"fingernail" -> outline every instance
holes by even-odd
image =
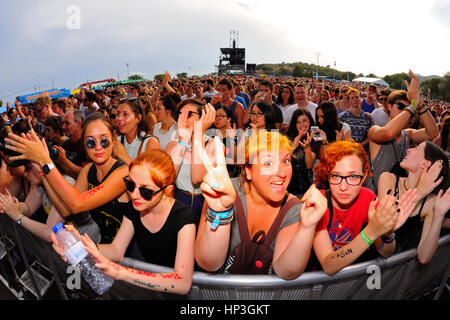
[[[211,187],[214,189],[220,188],[219,187],[217,183],[213,183],[212,185],[211,183]]]
[[[397,212],[398,214],[401,210],[399,207],[397,210]]]
[[[388,195],[391,193],[392,189],[389,189],[387,192]]]
[[[398,191],[396,191],[393,196],[396,197],[398,195]]]
[[[395,201],[395,202],[396,207],[399,203],[398,201]]]

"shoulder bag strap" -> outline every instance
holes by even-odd
[[[238,192],[236,190],[236,199],[235,203],[236,211],[236,217],[238,224],[240,234],[241,242],[249,242],[250,240],[250,236],[249,234],[247,220],[244,211],[243,203],[242,202]]]
[[[300,202],[300,200],[296,197],[291,198],[288,202],[287,199],[289,194],[287,193],[283,201],[281,208],[272,225],[267,233],[264,243],[265,246],[269,247],[272,242],[277,234],[280,226],[285,216],[290,209],[296,204]]]

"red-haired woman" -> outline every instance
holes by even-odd
[[[414,207],[415,189],[411,189],[398,200],[392,189],[376,199],[376,195],[369,189],[362,187],[363,180],[371,173],[366,153],[360,144],[350,141],[339,141],[330,145],[314,169],[316,180],[320,185],[325,186],[330,189],[321,191],[328,199],[328,209],[321,220],[317,225],[313,244],[314,252],[324,271],[330,275],[353,263],[359,257],[374,243],[379,253],[386,258],[394,254],[395,240],[390,237],[400,222],[399,217],[408,216]],[[366,222],[367,226],[363,227]]]
[[[74,232],[80,237],[89,252],[95,259],[99,268],[107,275],[115,279],[125,281],[149,289],[165,292],[184,294],[190,291],[194,265],[195,220],[191,208],[173,198],[176,173],[172,159],[163,150],[153,149],[138,156],[129,166],[129,176],[124,179],[130,200],[124,209],[124,217],[119,230],[112,244],[101,244],[97,246],[88,236],[80,236],[74,227],[66,226],[67,230]],[[173,273],[159,274],[148,273],[123,267],[111,261],[121,262],[133,237],[146,262],[175,268]],[[52,234],[55,250],[63,257],[63,252],[58,243],[56,237]]]

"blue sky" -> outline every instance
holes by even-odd
[[[317,63],[316,52],[320,52],[319,65],[333,65],[335,60],[337,70],[348,70],[358,73],[374,73],[379,76],[412,70],[422,75],[443,75],[450,70],[450,0],[388,0],[368,1],[346,0],[337,1],[325,0],[307,1],[229,0],[130,0],[126,1],[82,0],[1,0],[0,5],[0,97],[4,102],[13,101],[16,96],[33,92],[37,89],[66,88],[73,89],[83,82],[115,77],[124,80],[127,75],[126,62],[130,74],[137,73],[149,78],[166,70],[174,75],[179,72],[201,75],[216,71],[220,53],[219,47],[229,47],[230,31],[239,30],[239,47],[246,47],[246,63],[272,63],[301,61],[311,63]],[[78,19],[68,10],[73,4],[79,9]],[[79,29],[74,27],[79,21]]]

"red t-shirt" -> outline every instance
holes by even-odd
[[[355,238],[360,232],[363,224],[368,222],[368,211],[370,203],[376,196],[374,192],[367,188],[362,187],[358,198],[350,209],[343,211],[333,207],[333,221],[329,230],[328,230],[331,241],[332,242],[333,250],[337,250],[344,246]],[[330,215],[328,207],[322,219],[319,222],[316,227],[316,231],[326,230],[328,225]],[[322,194],[325,195],[325,190],[321,190]]]

